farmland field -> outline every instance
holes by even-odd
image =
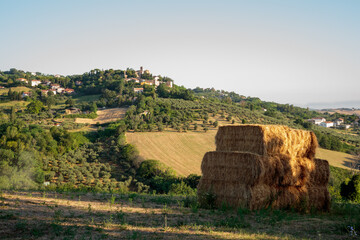
[[[123,118],[124,117],[127,110],[127,108],[110,108],[108,109],[102,109],[97,111],[97,113],[98,117],[94,119],[82,118],[76,118],[75,121],[77,123],[89,124],[93,124],[100,123],[101,124],[115,121]]]
[[[9,107],[16,106],[14,107],[19,108],[27,106],[30,103],[26,101],[8,101],[10,102],[6,102],[0,103],[0,107]]]
[[[13,91],[20,92],[24,91],[25,92],[31,91],[31,89],[26,87],[21,86],[19,87],[14,87],[10,89]],[[0,89],[0,95],[3,95],[8,93],[9,89],[10,88],[3,88],[5,89]]]
[[[180,133],[176,132],[163,132],[128,133],[126,135],[128,142],[134,144],[139,149],[141,158],[146,159],[154,159],[159,160],[175,170],[180,175],[186,176],[192,173],[201,174],[200,168],[202,159],[206,152],[215,150],[215,140],[216,130],[212,130],[205,133],[195,132]],[[352,156],[348,154],[318,148],[316,157],[328,160],[330,164],[334,166],[348,169],[352,161]]]
[[[7,191],[0,194],[0,239],[7,239],[151,239],[270,239],[352,239],[348,231],[348,226],[354,226],[355,222],[359,220],[359,209],[358,205],[334,203],[330,213],[322,213],[300,214],[292,211],[270,210],[250,211],[243,209],[224,208],[217,210],[200,209],[194,197],[129,193],[131,194],[120,194],[67,192],[63,193],[49,192]]]

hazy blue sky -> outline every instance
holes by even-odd
[[[27,71],[36,71],[53,74],[74,74],[86,72],[94,68],[107,69],[123,69],[130,67],[137,69],[142,66],[155,74],[160,74],[173,78],[176,84],[191,88],[198,86],[234,91],[245,96],[257,96],[264,100],[303,105],[313,102],[360,102],[360,1],[303,0],[295,1],[288,0],[208,1],[89,1],[22,1],[0,0],[0,70],[7,70],[13,67]]]

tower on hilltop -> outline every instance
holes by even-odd
[[[143,67],[141,65],[140,69],[140,73],[139,71],[140,74],[140,78],[142,76],[143,72]]]

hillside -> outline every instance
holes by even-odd
[[[49,189],[82,189],[94,191],[128,191],[169,193],[171,186],[176,189],[183,179],[190,188],[196,188],[196,178],[168,176],[166,172],[154,175],[139,170],[137,150],[132,144],[126,144],[125,133],[129,143],[135,144],[140,151],[141,158],[160,160],[177,171],[179,175],[186,176],[192,173],[200,174],[200,166],[204,153],[215,149],[214,138],[218,126],[232,124],[266,124],[285,125],[293,128],[310,130],[315,133],[321,146],[326,149],[350,153],[360,152],[360,137],[359,120],[356,115],[324,114],[287,104],[280,104],[221,90],[197,88],[189,89],[183,86],[177,86],[171,78],[159,75],[155,76],[135,69],[117,70],[103,70],[95,69],[80,75],[60,76],[26,72],[21,70],[11,69],[10,71],[0,72],[0,86],[4,87],[0,100],[0,170],[7,174],[4,182],[0,182],[0,187],[8,189],[23,189],[29,187],[42,187],[44,183],[49,184]],[[311,124],[307,119],[322,117],[330,121],[340,118],[344,118],[344,123],[354,125],[349,129],[330,129]],[[336,155],[325,151],[321,157],[328,159],[334,166],[347,167],[349,155]],[[11,169],[22,169],[25,177],[3,168],[9,164]],[[25,83],[22,78],[39,83],[35,86]],[[23,159],[32,159],[27,167],[20,163]],[[23,96],[19,90],[29,90],[28,96]],[[16,181],[20,179],[27,181]]]
[[[186,176],[192,173],[201,174],[200,168],[202,159],[206,151],[215,151],[215,140],[216,130],[212,130],[205,133],[197,132],[177,133],[179,132],[165,132],[159,133],[155,132],[135,133],[127,133],[126,136],[128,142],[135,145],[140,150],[140,156],[144,159],[156,159],[161,161],[170,167],[172,167],[178,174]],[[344,153],[318,148],[316,157],[328,160],[330,165],[342,168],[348,169],[352,161],[352,156]]]

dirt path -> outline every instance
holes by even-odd
[[[82,118],[77,118],[75,119],[75,123],[92,124],[100,123],[101,124],[115,121],[119,119],[121,119],[125,117],[125,114],[128,108],[108,108],[110,109],[106,109],[98,110],[97,113],[98,117],[94,119]]]

